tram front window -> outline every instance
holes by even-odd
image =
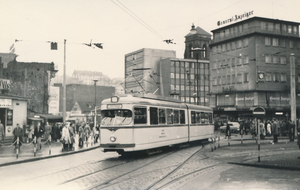
[[[129,125],[132,121],[132,111],[130,110],[123,110],[119,109],[117,110],[102,110],[101,113],[102,120],[101,123],[102,126],[107,126],[124,125]]]

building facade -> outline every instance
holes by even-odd
[[[300,65],[300,50],[299,23],[275,19],[271,19],[259,17],[253,17],[245,20],[213,30],[213,41],[210,45],[212,51],[210,59],[211,65],[210,69],[211,79],[211,91],[216,97],[215,101],[216,105],[215,113],[219,115],[226,115],[235,118],[247,117],[252,115],[252,110],[257,106],[263,106],[266,110],[267,118],[278,117],[286,117],[290,115],[290,102],[291,64],[290,57],[294,55],[296,62],[294,71],[296,72],[296,91],[300,90],[300,74],[299,69]],[[296,107],[299,108],[299,102]]]

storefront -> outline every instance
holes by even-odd
[[[0,96],[0,118],[1,122],[4,126],[5,134],[5,136],[13,136],[13,129],[17,126],[15,125],[20,124],[20,126],[25,126],[27,122],[27,101],[30,99],[26,98],[17,96],[2,94]]]

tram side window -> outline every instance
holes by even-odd
[[[152,107],[150,107],[150,124],[158,124],[158,108]]]
[[[201,112],[201,123],[204,124],[208,124],[209,122],[208,117],[208,113]]]
[[[201,116],[200,112],[196,112],[196,123],[199,124],[201,123]]]
[[[185,124],[185,111],[184,110],[180,110],[180,124]]]
[[[191,123],[194,124],[196,123],[196,112],[195,111],[191,111]]]
[[[212,113],[208,113],[209,121],[210,125],[211,123],[212,125],[213,121]]]
[[[173,124],[173,110],[171,109],[167,109],[167,124]]]
[[[174,113],[174,124],[178,124],[180,119],[179,116],[179,110],[175,110],[173,111]]]
[[[147,122],[147,109],[145,108],[135,107],[134,110],[134,115],[135,113],[134,120],[134,124],[146,124]]]
[[[166,122],[166,118],[165,109],[159,109],[159,124],[165,124]]]

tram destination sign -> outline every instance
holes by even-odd
[[[262,107],[257,107],[255,108],[254,108],[253,112],[253,116],[257,118],[260,118],[265,116],[265,109]]]

